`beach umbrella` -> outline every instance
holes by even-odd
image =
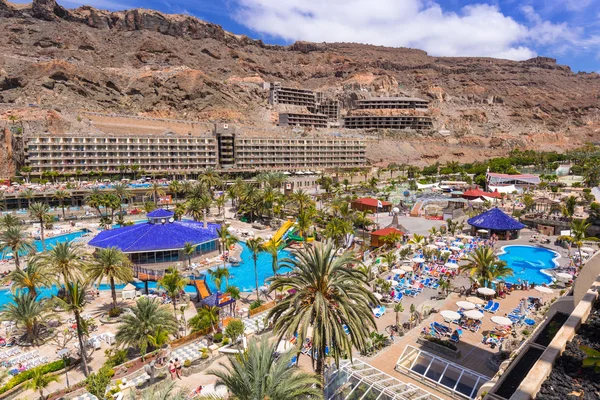
[[[460,319],[461,315],[458,313],[454,311],[450,310],[442,310],[440,313],[440,315],[446,319],[452,320],[456,320]]]
[[[458,264],[456,263],[455,263],[448,262],[444,264],[444,267],[449,268],[458,268]]]
[[[447,253],[451,253],[451,251],[449,250],[443,249],[445,250],[441,250],[441,253],[445,253],[443,254]]]
[[[451,246],[449,249],[453,251],[460,251],[461,249],[460,247],[456,246]]]
[[[404,265],[399,268],[406,272],[413,272],[413,268],[409,265]]]
[[[422,263],[426,260],[425,259],[420,257],[416,257],[412,259],[412,262],[417,263]]]
[[[556,273],[556,277],[562,280],[567,280],[567,281],[572,279],[574,277],[570,274],[561,272],[560,273]]]
[[[430,244],[426,246],[427,248],[432,249],[436,249],[439,247],[434,244]]]
[[[483,318],[484,314],[481,312],[477,310],[471,310],[464,312],[464,316],[470,319],[476,320],[480,320]]]
[[[513,323],[510,319],[505,317],[496,315],[491,317],[491,321],[499,325],[507,326],[511,326]]]
[[[456,302],[456,304],[457,306],[465,310],[472,310],[476,308],[475,304],[472,303],[467,301],[460,301]]]
[[[447,239],[451,241],[456,240],[456,238],[452,236],[448,237]]]
[[[473,239],[473,236],[467,235],[465,235],[464,238],[465,239],[469,240]]]
[[[483,233],[488,233],[489,231],[485,229],[480,229],[476,232]]]
[[[534,289],[542,293],[548,294],[552,294],[555,292],[550,288],[542,286],[535,286]]]
[[[406,272],[404,270],[397,268],[395,268],[391,270],[391,273],[397,275],[402,275]]]
[[[460,234],[456,236],[458,237],[457,238],[463,239],[467,237],[466,236],[465,234]]]
[[[470,296],[466,298],[466,301],[470,302],[477,305],[477,304],[481,305],[486,304],[486,303],[487,302],[482,299],[474,296]]]
[[[278,344],[276,352],[279,353],[285,353],[290,350],[294,347],[290,342],[286,340],[283,340],[278,343]]]
[[[494,289],[483,287],[477,289],[477,292],[482,294],[485,295],[490,296],[495,294],[496,293]]]
[[[590,253],[594,253],[596,250],[592,249],[594,248],[587,247],[583,247],[580,249],[584,252]]]
[[[373,294],[376,299],[380,300],[384,297],[379,293],[375,293]]]
[[[436,243],[435,241],[435,245],[438,247],[441,247],[446,246],[446,243],[441,241],[437,241]]]

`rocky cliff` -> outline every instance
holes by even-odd
[[[30,5],[15,5],[0,1],[0,102],[15,109],[32,103],[63,112],[77,110],[117,112],[150,116],[238,122],[258,128],[272,127],[274,110],[267,104],[267,92],[261,86],[262,82],[279,81],[286,85],[316,89],[348,106],[357,98],[372,96],[418,96],[430,100],[435,126],[434,132],[378,132],[380,140],[371,146],[372,161],[377,163],[406,157],[420,163],[453,159],[474,159],[504,152],[511,148],[562,149],[596,141],[600,126],[600,75],[573,72],[550,58],[540,57],[522,62],[485,58],[451,58],[433,57],[420,50],[344,43],[296,43],[290,46],[273,46],[225,31],[219,26],[185,15],[168,15],[145,9],[110,12],[87,7],[66,9],[52,0],[36,0]]]

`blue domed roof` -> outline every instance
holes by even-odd
[[[513,230],[518,230],[522,229],[526,226],[513,218],[509,216],[498,208],[493,208],[475,217],[469,219],[467,223],[479,229],[500,230],[498,231]]]
[[[174,212],[160,208],[155,210],[148,213],[147,216],[149,218],[169,218],[173,216],[174,216]]]

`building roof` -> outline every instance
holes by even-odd
[[[101,232],[88,243],[92,246],[101,248],[116,247],[126,253],[143,252],[182,249],[187,241],[196,244],[207,242],[218,238],[217,231],[219,225],[215,224],[208,224],[206,229],[203,227],[203,223],[186,220],[162,223],[142,223]]]
[[[405,233],[397,229],[390,227],[387,228],[385,228],[378,230],[374,231],[370,234],[373,236],[386,236],[392,233],[397,233],[401,235],[402,235]]]
[[[152,218],[169,218],[173,216],[174,212],[160,208],[157,209],[152,211],[147,214],[147,217]]]
[[[230,304],[236,301],[226,293],[216,292],[201,300],[201,304],[211,307],[215,306],[222,307]]]
[[[380,200],[373,198],[360,198],[355,200],[352,202],[373,207],[377,207],[378,205],[378,201]],[[392,203],[387,201],[381,201],[382,206],[387,206],[392,205]]]
[[[499,192],[486,192],[479,189],[471,189],[466,191],[461,195],[465,198],[478,197],[485,197],[500,198],[501,196]]]
[[[502,183],[517,182],[531,184],[540,184],[540,179],[538,175],[528,174],[518,174],[512,175],[508,174],[492,173],[488,172],[486,175],[490,183]]]
[[[481,229],[497,230],[501,231],[510,230],[519,230],[525,227],[525,225],[511,217],[496,207],[489,210],[475,217],[468,219],[467,223],[474,227]]]

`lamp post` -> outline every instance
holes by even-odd
[[[62,349],[57,352],[58,356],[62,358],[64,363],[65,374],[67,387],[68,388],[70,387],[68,378],[67,369],[66,359],[70,352],[69,349],[65,348],[63,349]]]

